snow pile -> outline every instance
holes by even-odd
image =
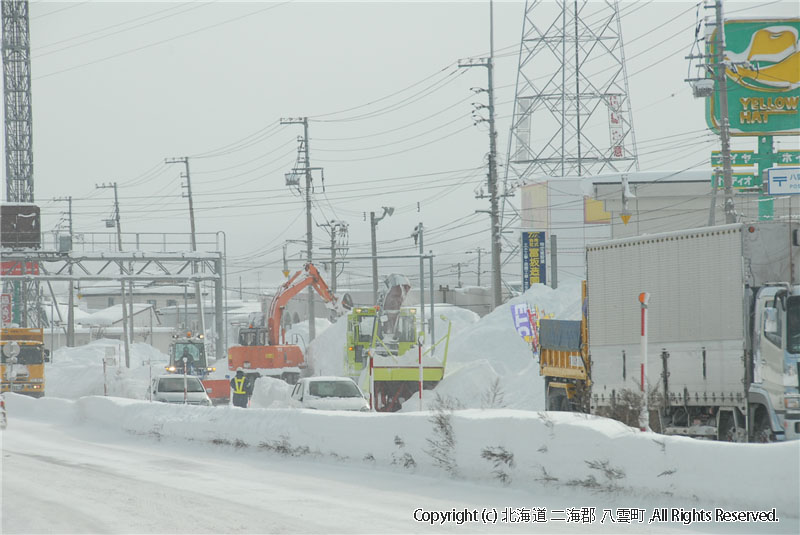
[[[526,302],[533,311],[536,306],[541,314],[552,314],[556,319],[577,320],[581,315],[580,282],[561,286],[556,290],[540,284],[535,285],[523,294],[502,305],[476,323],[452,336],[445,377],[436,388],[436,395],[449,397],[465,408],[482,408],[487,406],[488,398],[494,398],[493,406],[541,411],[544,407],[544,381],[539,374],[538,363],[534,360],[530,347],[516,331],[511,313],[511,305]],[[404,404],[403,410],[418,410],[418,400],[410,400]],[[426,408],[434,398],[434,394],[425,392]]]
[[[286,330],[285,337],[286,343],[300,346],[305,354],[309,345],[309,325],[308,321],[302,321],[292,325]],[[315,333],[317,338],[331,326],[331,322],[323,318],[315,318]]]
[[[253,393],[250,402],[250,407],[255,408],[277,408],[288,407],[290,396],[293,386],[280,379],[269,377],[261,377],[254,382]]]
[[[468,410],[443,413],[452,425],[452,443],[446,447],[430,413],[397,414],[321,411],[298,409],[242,409],[231,407],[198,407],[99,397],[85,397],[75,401],[43,398],[38,400],[13,394],[7,396],[11,432],[16,418],[43,421],[55,425],[80,426],[139,435],[165,437],[197,443],[229,444],[270,455],[327,459],[389,470],[407,470],[422,474],[445,474],[485,483],[503,478],[513,487],[548,493],[572,493],[576,487],[618,496],[629,506],[648,499],[662,507],[679,497],[698,507],[723,507],[746,510],[776,508],[779,516],[797,518],[800,498],[800,441],[772,444],[731,444],[641,433],[613,420],[579,414],[500,410]],[[488,460],[486,452],[513,457],[513,464]],[[432,454],[439,449],[440,461]]]
[[[317,376],[326,375],[345,376],[345,367],[347,323],[347,315],[339,317],[328,329],[318,333],[314,341],[310,344],[306,359],[309,374]]]
[[[339,376],[346,375],[345,361],[346,357],[347,329],[347,315],[338,318],[332,326],[317,336],[311,344],[306,358],[309,365],[310,375],[334,375]],[[479,319],[478,315],[471,311],[451,305],[438,304],[434,306],[435,318],[435,335],[438,342],[447,334],[448,324],[451,324],[451,342],[461,333],[466,331]],[[409,364],[417,364],[417,353],[408,354]],[[426,321],[429,317],[430,308],[426,307]],[[393,363],[401,363],[402,359],[392,359]],[[416,315],[421,318],[419,308]],[[375,366],[383,365],[376,361]]]
[[[125,366],[124,348],[119,340],[101,339],[84,346],[70,348],[66,347],[60,348],[53,353],[51,363],[46,366],[46,396],[73,399],[89,395],[104,395],[104,385],[111,396],[140,399],[146,398],[151,375],[156,376],[164,373],[169,357],[148,344],[136,343],[130,345],[130,369]],[[104,373],[103,360],[108,358]]]
[[[469,310],[446,304],[435,304],[435,335],[438,341],[447,333],[448,323],[452,323],[449,349],[444,378],[435,389],[436,394],[450,398],[464,408],[484,408],[488,406],[533,410],[542,410],[544,406],[544,382],[539,373],[538,363],[533,358],[530,346],[517,334],[511,314],[511,304],[527,303],[531,309],[538,308],[541,314],[551,314],[558,319],[581,319],[580,283],[571,283],[554,290],[546,286],[537,284],[523,294],[504,304],[483,318]],[[310,373],[314,375],[345,375],[345,352],[347,320],[343,315],[328,329],[321,333],[310,345],[307,357]],[[417,398],[404,403],[403,411],[419,410]],[[425,392],[423,405],[427,408],[436,396],[433,392]],[[416,361],[416,353],[408,358]],[[428,318],[430,308],[426,307],[425,311]],[[443,346],[436,354],[442,354]]]

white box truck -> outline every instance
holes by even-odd
[[[766,441],[795,439],[800,436],[800,393],[798,386],[800,344],[800,238],[797,223],[765,221],[686,230],[601,242],[587,246],[588,342],[592,367],[591,412],[611,409],[624,391],[640,391],[642,381],[641,320],[640,292],[650,293],[647,315],[647,385],[658,411],[662,433],[738,441]]]

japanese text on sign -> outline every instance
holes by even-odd
[[[536,231],[534,232],[522,232],[522,250],[523,272],[523,290],[529,289],[532,285],[537,283],[546,284],[546,265],[545,242],[545,231]]]

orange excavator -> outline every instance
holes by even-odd
[[[332,293],[314,265],[307,263],[280,287],[270,303],[268,314],[239,331],[239,344],[228,349],[228,370],[235,371],[241,367],[248,376],[265,375],[280,378],[291,384],[296,383],[305,364],[303,352],[299,345],[286,344],[285,331],[282,327],[282,317],[285,306],[291,299],[304,289],[311,286],[326,303],[328,307],[341,314],[353,307],[348,293],[340,302]]]

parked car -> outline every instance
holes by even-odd
[[[181,404],[185,403],[193,405],[203,405],[210,406],[212,402],[207,394],[204,386],[199,378],[195,376],[188,376],[172,374],[158,376],[154,378],[151,387],[152,400],[161,402]],[[184,389],[186,393],[184,398]]]
[[[6,429],[7,425],[7,415],[4,397],[0,393],[0,430]]]
[[[352,379],[344,377],[302,377],[295,386],[291,395],[293,405],[304,408],[330,410],[370,411],[370,408],[364,394]]]

